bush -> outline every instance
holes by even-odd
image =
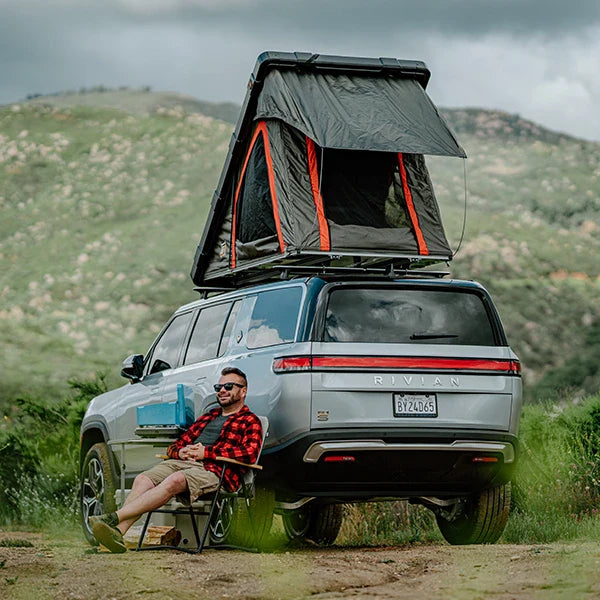
[[[562,408],[557,405],[539,406],[526,406],[523,413],[520,435],[521,452],[513,484],[513,512],[505,534],[505,540],[513,542],[541,543],[561,539],[570,539],[600,531],[600,525],[596,524],[600,503],[600,395],[596,395],[577,405],[572,405]]]
[[[88,403],[93,397],[107,390],[104,375],[100,374],[91,381],[70,380],[69,385],[73,393],[63,399],[19,398],[5,410],[0,433],[0,524],[16,524],[37,527],[52,521],[75,518],[78,473],[79,441],[79,428]]]

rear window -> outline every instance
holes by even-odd
[[[469,345],[496,346],[494,333],[487,311],[479,294],[466,291],[394,289],[365,289],[347,288],[333,290],[330,294],[327,308],[323,341],[339,342],[430,344]]]

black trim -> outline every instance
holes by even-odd
[[[384,428],[312,430],[280,445],[263,449],[261,462],[264,467],[260,480],[275,488],[278,499],[303,496],[312,496],[339,501],[357,501],[378,498],[402,498],[426,495],[454,497],[473,493],[510,481],[519,452],[517,436],[509,433],[475,429],[458,429],[416,428]],[[511,443],[516,456],[513,463],[504,464],[502,453],[461,450],[362,450],[354,452],[357,462],[345,463],[303,462],[304,453],[314,442],[382,439],[385,443],[451,443],[455,441],[483,441]],[[472,457],[483,453],[495,455],[499,459],[497,463],[472,464]]]

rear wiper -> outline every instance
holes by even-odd
[[[447,339],[456,338],[459,336],[456,334],[447,334],[425,333],[413,333],[410,337],[411,340],[439,339]]]

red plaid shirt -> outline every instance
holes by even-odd
[[[244,405],[241,409],[226,419],[216,443],[206,447],[203,462],[205,468],[220,477],[222,467],[228,463],[221,463],[214,461],[217,456],[228,457],[249,464],[255,463],[258,459],[262,442],[262,426],[259,418]],[[216,408],[198,418],[167,450],[168,456],[173,459],[178,459],[180,449],[193,443],[208,423],[221,414],[221,408]],[[225,488],[229,491],[237,490],[241,484],[240,470],[227,468],[224,479]]]

